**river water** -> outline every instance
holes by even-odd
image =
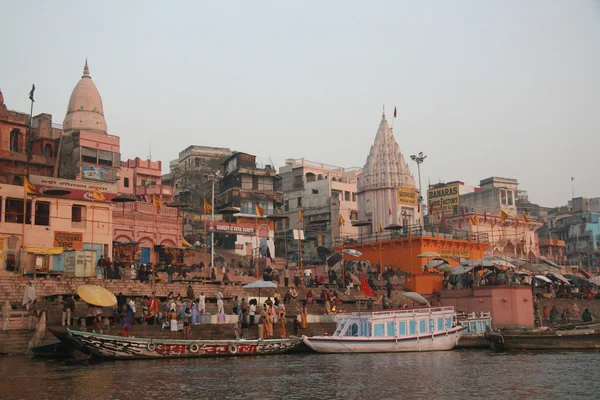
[[[596,377],[600,366],[600,352],[519,352],[495,353],[485,350],[470,351],[460,350],[445,352],[389,354],[361,354],[333,355],[311,354],[205,359],[91,362],[77,361],[34,360],[24,356],[4,357],[0,359],[0,399],[285,399],[460,399],[490,398],[495,399],[531,399],[600,398],[600,380]]]

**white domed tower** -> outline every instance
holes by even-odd
[[[88,64],[86,60],[82,77],[73,90],[70,99],[66,115],[63,124],[64,133],[68,133],[74,130],[86,130],[107,133],[107,126],[104,116],[102,100],[96,87],[89,74]]]
[[[82,77],[76,85],[71,94],[67,111],[63,124],[63,135],[60,148],[59,177],[69,179],[81,179],[115,183],[120,169],[120,137],[108,134],[104,113],[102,100],[96,87],[90,76],[87,60],[86,59]]]
[[[371,221],[372,232],[378,232],[381,223],[382,228],[392,224],[396,224],[404,226],[418,224],[421,218],[417,203],[417,194],[415,181],[395,139],[384,113],[378,129],[374,143],[371,148],[364,167],[357,183],[358,207],[358,216],[361,221]]]

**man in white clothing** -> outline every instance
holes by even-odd
[[[306,268],[304,271],[305,281],[305,287],[309,287],[311,275],[312,275],[312,272],[310,268]]]

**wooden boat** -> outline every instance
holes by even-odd
[[[66,339],[71,346],[85,353],[101,359],[143,359],[213,357],[233,356],[270,355],[288,353],[302,345],[302,340],[298,338],[258,340],[172,340],[125,337],[85,332],[67,329],[68,335]]]
[[[491,312],[482,312],[480,313],[474,313],[458,315],[458,324],[466,328],[457,345],[456,348],[485,348],[489,347],[489,343],[485,337],[485,332],[491,330],[492,323]]]
[[[456,315],[454,307],[428,307],[424,308],[391,310],[367,312],[356,312],[349,314],[337,314],[336,319],[336,330],[332,336],[303,336],[304,343],[317,352],[328,353],[365,353],[388,352],[412,352],[450,350],[456,346],[465,328],[457,324]]]
[[[50,343],[31,347],[31,351],[34,357],[53,358],[65,358],[72,357],[76,349],[68,344],[60,341]]]
[[[590,325],[591,326],[580,326],[573,329],[558,329],[534,330],[486,332],[485,336],[491,348],[498,351],[517,349],[522,350],[583,350],[600,349],[600,329]]]

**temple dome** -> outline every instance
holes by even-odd
[[[67,112],[63,124],[63,128],[65,132],[76,130],[90,130],[103,133],[107,133],[107,127],[103,112],[102,100],[96,87],[89,74],[89,69],[86,59],[83,75],[73,90],[70,99]]]

